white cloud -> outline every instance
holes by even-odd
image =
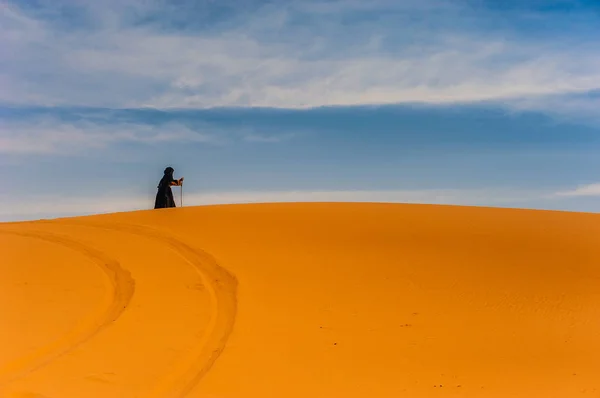
[[[554,196],[559,197],[579,197],[600,196],[600,183],[596,183],[592,184],[584,185],[572,190],[561,191],[554,194]]]
[[[288,140],[293,138],[297,134],[291,133],[272,134],[254,133],[251,132],[244,135],[243,138],[244,140],[249,142],[268,143],[276,143]]]
[[[600,96],[596,93],[588,93],[586,94],[567,96],[557,95],[553,95],[531,98],[522,98],[514,100],[510,104],[512,110],[517,111],[545,111],[550,109],[554,115],[564,120],[579,123],[588,123],[597,126],[600,121],[600,114],[597,109],[600,109]]]
[[[227,128],[213,124],[196,122],[193,129],[179,122],[171,122],[160,124],[150,124],[139,121],[126,122],[111,120],[110,112],[88,113],[82,112],[78,120],[67,121],[54,117],[31,116],[17,119],[0,120],[0,153],[20,155],[29,154],[42,154],[65,155],[77,153],[83,149],[104,149],[114,145],[129,143],[152,145],[166,142],[189,143],[201,143],[213,145],[226,145],[241,141],[261,143],[277,143],[293,139],[300,132],[288,132],[266,133],[249,126]]]
[[[8,54],[0,69],[0,101],[8,104],[75,105],[110,107],[203,108],[219,106],[255,106],[301,108],[329,105],[387,104],[416,102],[446,104],[530,99],[545,111],[558,105],[554,102],[537,101],[548,96],[560,96],[600,89],[600,58],[597,45],[591,40],[565,34],[564,38],[534,39],[505,32],[489,33],[468,18],[485,21],[490,15],[467,7],[464,2],[447,0],[358,2],[353,0],[322,2],[283,2],[243,12],[229,26],[200,30],[164,30],[152,25],[137,27],[132,23],[136,17],[166,15],[164,23],[182,16],[173,8],[160,1],[144,2],[129,0],[124,6],[111,1],[99,7],[90,5],[86,15],[94,29],[79,29],[76,34],[25,12],[14,5],[5,6],[0,21],[0,44]],[[341,17],[350,11],[365,13],[379,12],[378,18],[346,24]],[[413,22],[411,16],[428,18],[429,23]],[[398,20],[380,18],[394,11]]]
[[[100,124],[85,120],[70,122],[62,121],[55,118],[37,118],[14,121],[0,120],[0,153],[25,154],[42,154],[46,153],[61,154],[66,154],[82,149],[102,149],[114,144],[129,142],[151,144],[174,141],[181,142],[196,142],[220,144],[225,142],[225,137],[221,134],[214,132],[196,131],[177,123],[158,126],[144,124],[126,123]]]

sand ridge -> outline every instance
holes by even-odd
[[[600,277],[600,216],[591,214],[442,206],[378,204],[300,203],[213,206],[136,212],[0,225],[0,244],[11,243],[8,259],[0,268],[0,289],[25,278],[39,266],[30,263],[18,276],[20,241],[1,240],[13,233],[64,237],[116,264],[131,278],[132,294],[120,316],[75,348],[62,343],[61,354],[37,366],[24,359],[18,377],[0,379],[0,396],[9,398],[120,397],[376,397],[555,397],[600,397],[600,340],[600,297],[597,288]],[[78,276],[68,281],[83,290],[100,274],[82,263]],[[34,310],[35,292],[29,289],[31,326],[49,321]],[[55,285],[59,296],[66,277],[48,274],[47,293]],[[57,267],[64,259],[46,249],[38,258]],[[19,317],[8,316],[15,337],[21,332],[26,340],[26,327],[14,321]],[[98,319],[98,303],[89,302],[88,319]],[[82,334],[66,334],[61,342],[81,340]],[[1,349],[11,342],[3,339],[0,343],[0,367],[6,368]],[[106,284],[104,308],[115,292]],[[56,313],[69,309],[68,300],[62,299]],[[15,302],[15,312],[19,307],[17,296],[3,299]],[[75,266],[75,256],[68,265]]]

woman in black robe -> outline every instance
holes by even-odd
[[[155,204],[154,209],[176,207],[171,188],[171,186],[181,186],[183,181],[183,177],[176,181],[173,177],[174,169],[171,167],[167,167],[164,171],[164,175],[160,181],[158,187],[158,191],[156,195]]]

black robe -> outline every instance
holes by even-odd
[[[172,173],[166,173],[160,181],[158,186],[158,190],[156,196],[154,209],[165,208],[176,207],[176,206],[171,188],[171,185],[178,185],[179,181],[174,179]]]

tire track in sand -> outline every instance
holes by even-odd
[[[135,290],[135,282],[128,271],[122,268],[119,262],[106,254],[93,248],[86,244],[72,239],[63,235],[39,231],[20,231],[5,229],[0,229],[0,233],[20,236],[28,238],[38,239],[61,245],[78,252],[89,258],[102,269],[106,275],[112,291],[107,304],[100,311],[94,312],[70,331],[57,340],[27,355],[0,367],[0,387],[46,365],[76,348],[118,319],[130,302]]]
[[[210,369],[220,355],[224,348],[234,325],[237,308],[237,279],[225,269],[208,253],[202,250],[191,247],[181,240],[154,227],[142,225],[115,223],[103,223],[67,221],[52,221],[57,224],[98,228],[128,233],[152,239],[162,243],[168,247],[196,270],[208,292],[211,307],[209,324],[197,342],[175,366],[157,382],[155,386],[147,396],[149,398],[181,398],[187,395]]]

